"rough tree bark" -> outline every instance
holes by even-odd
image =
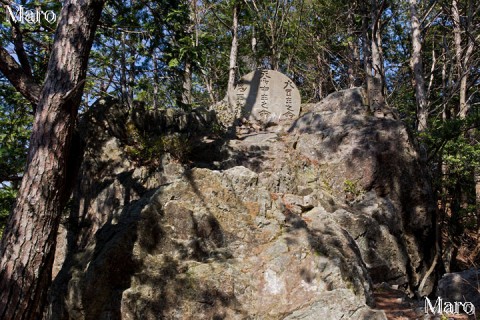
[[[55,249],[57,231],[62,210],[69,196],[66,179],[68,168],[67,160],[70,150],[70,144],[85,79],[88,59],[96,27],[104,4],[104,0],[66,0],[62,9],[49,62],[44,85],[37,106],[32,135],[30,140],[27,166],[14,210],[10,217],[0,245],[0,319],[40,319],[45,304],[47,291],[51,281],[51,270]]]
[[[418,120],[417,127],[417,132],[424,132],[427,128],[428,113],[427,106],[427,99],[425,87],[425,82],[423,74],[422,45],[421,32],[421,28],[417,10],[417,0],[410,0],[411,30],[412,28],[412,54],[410,62],[411,68],[413,73],[415,93],[417,106],[417,116]]]
[[[235,104],[234,88],[235,84],[235,78],[237,61],[238,45],[238,12],[239,2],[235,1],[233,8],[233,21],[231,30],[232,34],[232,40],[230,53],[229,64],[229,76],[228,81],[227,92],[228,102],[231,107]]]

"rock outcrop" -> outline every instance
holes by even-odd
[[[431,259],[430,250],[433,246],[432,229],[432,214],[435,210],[426,172],[418,162],[418,156],[411,143],[407,132],[402,123],[390,116],[380,118],[369,116],[361,106],[363,92],[360,88],[334,93],[315,106],[311,112],[298,119],[292,130],[298,137],[296,148],[300,154],[312,161],[316,161],[325,184],[337,198],[342,196],[342,190],[351,208],[334,214],[334,219],[350,232],[359,246],[372,278],[376,282],[388,282],[401,285],[409,282],[412,289],[417,287],[425,270],[425,262]],[[431,283],[424,294],[432,290]]]
[[[480,309],[480,271],[475,268],[455,273],[447,273],[443,275],[438,284],[436,295],[441,298],[446,302],[451,302],[454,306],[456,301],[462,303],[469,302],[474,306],[476,311]]]
[[[430,262],[432,204],[427,183],[422,177],[416,154],[400,121],[370,116],[362,103],[360,88],[336,93],[314,106],[290,127],[275,126],[258,133],[242,127],[243,134],[235,138],[197,137],[190,160],[183,164],[164,153],[158,154],[156,163],[140,164],[129,152],[131,141],[125,124],[112,124],[108,113],[84,128],[86,150],[70,214],[60,235],[54,283],[50,297],[49,318],[57,319],[386,319],[383,312],[375,310],[372,289],[374,282],[390,282],[415,291]],[[141,133],[143,123],[153,124],[151,119],[141,120],[139,113],[131,121],[126,114],[121,121],[133,123]],[[201,122],[187,116],[184,128],[189,128],[189,121]]]

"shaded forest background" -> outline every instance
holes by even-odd
[[[100,20],[91,52],[80,113],[84,112],[98,99],[104,97],[118,98],[131,109],[141,106],[153,109],[207,107],[228,100],[228,92],[239,77],[258,68],[274,69],[284,73],[294,80],[301,92],[303,103],[315,103],[332,92],[356,86],[366,86],[368,78],[374,78],[387,107],[392,108],[405,123],[416,141],[422,160],[429,169],[438,205],[439,244],[446,272],[478,265],[480,257],[480,152],[478,129],[480,125],[480,50],[480,2],[476,0],[403,1],[273,0],[176,1],[172,0],[150,1],[107,1]],[[36,101],[11,84],[8,69],[1,68],[0,79],[0,222],[2,229],[14,204],[25,166]],[[55,26],[44,21],[40,24],[23,24],[7,19],[2,11],[0,18],[0,54],[14,56],[17,67],[34,86],[43,84],[53,43]],[[22,1],[18,2],[33,11],[37,6],[60,13],[61,5],[58,1]],[[2,5],[13,5],[10,1],[1,0]]]

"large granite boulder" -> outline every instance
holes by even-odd
[[[417,287],[428,263],[432,258],[433,239],[432,228],[432,219],[435,208],[426,172],[419,163],[418,156],[401,121],[395,119],[391,113],[385,117],[370,116],[363,104],[365,94],[363,89],[357,88],[334,93],[313,107],[312,111],[299,118],[291,130],[296,136],[296,150],[304,157],[319,167],[318,174],[329,191],[338,198],[343,194],[349,206],[346,210],[338,211],[332,215],[334,219],[350,232],[359,246],[364,260],[375,282],[387,282],[402,285],[408,282],[412,290]],[[424,294],[430,292],[434,281],[428,281]]]
[[[430,262],[432,204],[427,183],[419,173],[422,169],[401,122],[390,118],[377,118],[369,115],[362,103],[360,88],[337,93],[318,104],[288,127],[277,126],[219,142],[212,137],[199,138],[197,149],[216,141],[210,152],[215,154],[201,160],[198,155],[183,164],[162,152],[154,165],[141,163],[129,156],[128,136],[110,129],[106,121],[88,126],[85,135],[86,151],[70,212],[70,218],[66,219],[56,260],[57,269],[50,297],[50,309],[46,317],[54,319],[385,319],[384,313],[375,309],[371,286],[377,282],[388,282],[415,291]],[[151,119],[140,120],[136,114],[133,124],[152,123]]]
[[[449,302],[455,305],[455,302],[460,302],[462,303],[469,302],[474,306],[476,310],[480,310],[480,272],[476,267],[462,272],[444,274],[439,281],[436,295],[441,298],[445,302]]]

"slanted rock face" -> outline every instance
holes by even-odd
[[[151,199],[151,204],[143,210],[137,229],[138,238],[133,248],[134,258],[139,267],[132,279],[132,286],[122,294],[122,314],[129,320],[155,311],[152,319],[167,317],[174,319],[214,319],[219,318],[232,319],[250,317],[282,319],[291,314],[308,315],[313,305],[336,318],[377,314],[366,307],[365,302],[371,303],[371,283],[353,239],[326,215],[306,214],[303,219],[282,211],[268,193],[263,189],[256,173],[244,167],[235,167],[223,172],[201,169],[193,169],[180,179],[167,186],[160,188]],[[157,233],[162,235],[155,244],[145,246]],[[345,299],[345,304],[332,304],[332,299]],[[249,190],[259,188],[258,194],[248,194]],[[254,206],[263,203],[264,207]]]
[[[385,313],[373,310],[372,283],[386,281],[415,289],[426,268],[431,210],[427,184],[422,181],[416,156],[401,123],[393,119],[372,117],[365,113],[359,88],[338,93],[318,104],[289,127],[271,127],[272,131],[252,133],[224,142],[213,163],[196,159],[204,168],[197,168],[193,162],[186,166],[160,154],[156,167],[142,167],[128,158],[120,134],[106,133],[100,136],[93,128],[86,137],[87,148],[66,237],[65,262],[54,281],[48,318],[57,319],[358,319],[385,319]]]

